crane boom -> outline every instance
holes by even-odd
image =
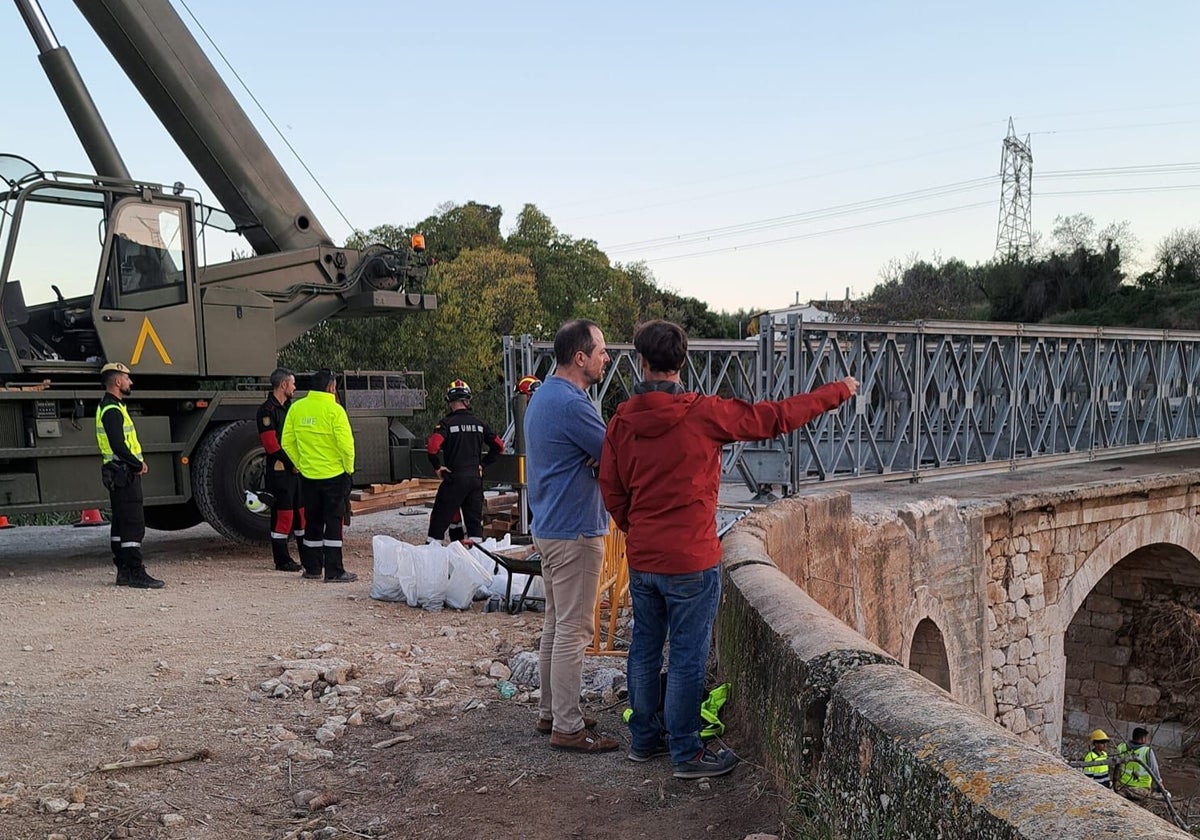
[[[247,226],[242,231],[258,255],[334,244],[308,205],[168,0],[76,0],[76,5],[227,212]]]

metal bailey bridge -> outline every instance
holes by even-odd
[[[689,359],[681,378],[689,390],[748,400],[779,399],[852,374],[862,383],[857,397],[793,433],[767,442],[735,444],[726,448],[723,461],[724,479],[741,479],[752,492],[765,499],[774,486],[787,496],[807,482],[858,480],[911,480],[1075,462],[1194,447],[1200,440],[1200,332],[941,321],[891,325],[800,322],[794,315],[782,325],[763,315],[758,340],[700,340],[689,342]],[[506,392],[511,398],[522,375],[546,376],[554,370],[553,344],[506,336],[503,340]],[[606,419],[640,378],[640,367],[631,344],[608,346],[612,361],[604,381],[591,393]],[[513,406],[509,399],[506,440],[511,442],[514,431]]]

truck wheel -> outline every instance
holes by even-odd
[[[255,513],[246,508],[245,491],[262,491],[265,457],[254,422],[244,420],[214,427],[202,438],[192,457],[192,479],[194,499],[205,520],[222,535],[240,542],[264,542],[269,540],[269,512]]]
[[[194,500],[184,503],[152,506],[144,509],[146,527],[156,530],[167,531],[176,531],[186,529],[202,523],[204,519],[203,515]]]

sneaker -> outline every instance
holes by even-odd
[[[276,563],[274,568],[278,571],[294,572],[302,569],[302,566],[294,561],[289,559],[289,560],[283,563]]]
[[[550,735],[550,745],[557,749],[586,753],[609,752],[618,749],[620,745],[616,740],[602,736],[596,731],[586,726],[574,734],[565,734],[555,731]]]
[[[539,718],[536,724],[536,732],[543,735],[551,735],[553,732],[553,724],[552,720]],[[598,720],[584,716],[584,725],[585,729],[592,729],[597,725]]]
[[[330,577],[326,577],[324,582],[329,583],[347,583],[356,581],[358,578],[357,574],[348,572],[344,572],[339,575]]]
[[[740,760],[731,749],[722,749],[716,752],[703,747],[694,759],[674,765],[673,776],[680,779],[691,779],[710,778],[726,774],[733,770]]]
[[[304,579],[312,580],[319,579],[323,576],[321,572],[310,572],[306,571],[300,576]]]
[[[647,762],[657,758],[670,755],[670,750],[665,740],[660,740],[656,745],[647,750],[640,750],[632,747],[627,754],[628,759],[635,762]]]

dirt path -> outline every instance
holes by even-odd
[[[782,810],[765,774],[747,762],[727,778],[701,783],[675,781],[667,763],[635,764],[619,753],[588,757],[557,753],[533,732],[534,706],[500,698],[493,681],[479,675],[487,664],[535,647],[541,615],[470,612],[431,613],[369,599],[370,534],[420,535],[425,518],[378,514],[357,520],[347,539],[347,567],[361,576],[355,585],[329,585],[270,570],[269,552],[228,544],[205,526],[177,534],[151,533],[147,541],[148,569],[169,583],[158,592],[113,587],[107,529],[27,528],[0,532],[0,837],[7,838],[400,838],[735,838],[756,832],[780,833]],[[260,685],[280,672],[279,660],[333,657],[353,664],[355,676],[326,697],[272,698]],[[212,757],[156,767],[97,772],[99,763],[186,753],[201,749]],[[417,722],[401,731],[375,719],[378,701],[388,698],[410,709]],[[301,790],[327,792],[340,801],[330,809],[314,811],[293,801]],[[609,710],[596,705],[602,728],[628,742],[618,703]],[[319,726],[334,715],[351,719],[327,744],[314,740]],[[145,735],[159,738],[159,749],[132,753],[126,742]],[[379,750],[371,745],[403,734],[413,738]]]

